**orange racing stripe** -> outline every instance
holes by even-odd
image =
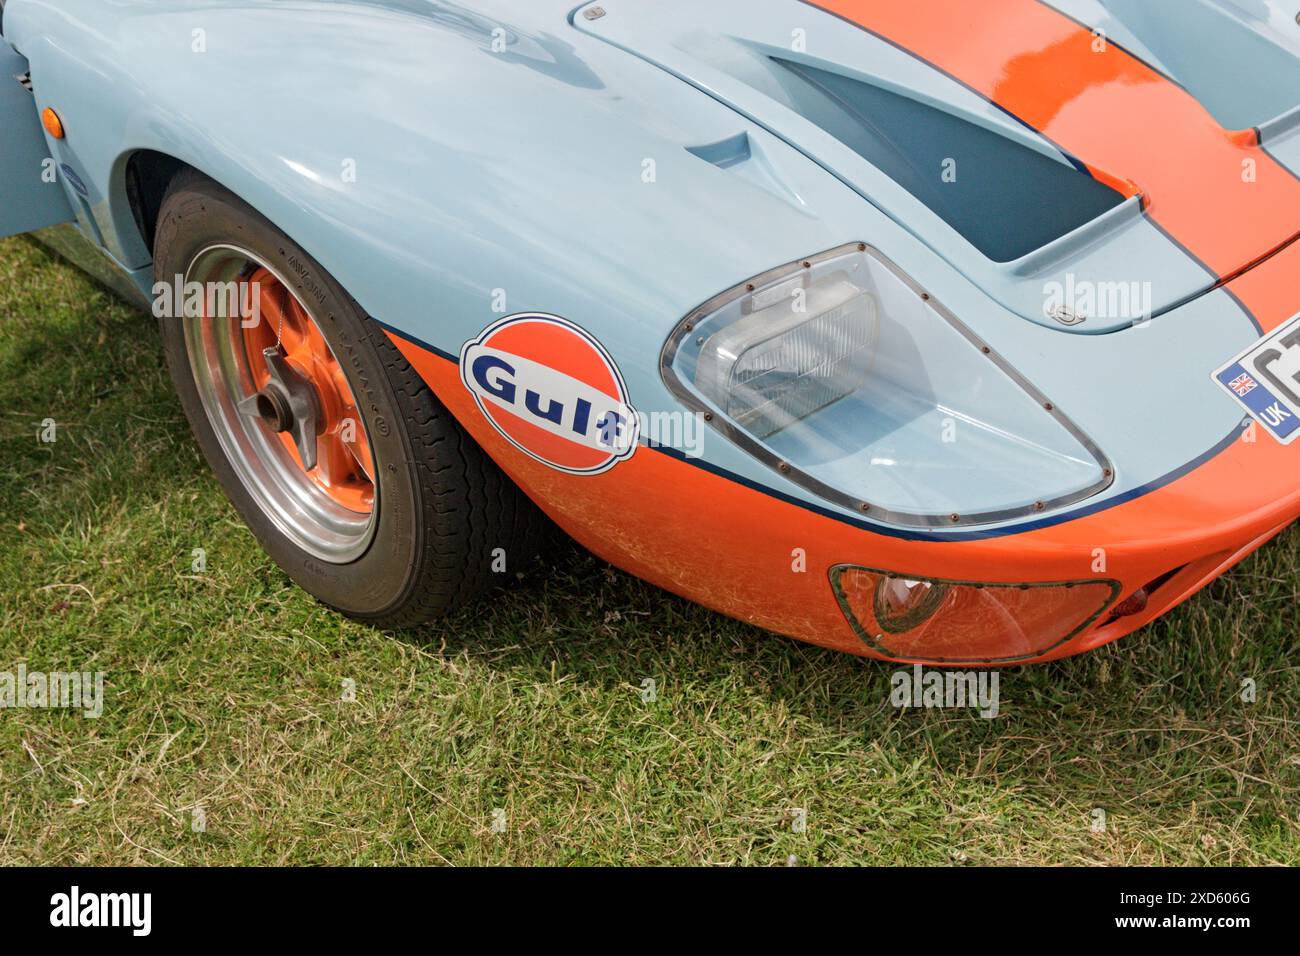
[[[805,0],[923,59],[990,100],[1082,161],[1095,176],[1129,196],[1139,191],[1153,220],[1225,282],[1300,234],[1300,180],[1260,147],[1255,131],[1228,132],[1182,87],[1111,42],[1101,43],[1088,29],[1037,0]]]

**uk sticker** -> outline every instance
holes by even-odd
[[[1267,335],[1211,376],[1282,444],[1289,444],[1300,436],[1300,314]]]
[[[549,466],[574,475],[597,475],[630,458],[636,451],[640,430],[639,418],[629,401],[627,386],[612,357],[592,336],[564,318],[542,313],[522,313],[499,320],[462,347],[459,361],[461,379],[492,426],[517,449]]]

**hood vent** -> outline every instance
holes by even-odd
[[[803,64],[773,57],[776,76],[792,108],[870,162],[932,210],[989,259],[1000,263],[1018,259],[1092,221],[1122,203],[1126,197],[1082,171],[964,119],[871,84]]]

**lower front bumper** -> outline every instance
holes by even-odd
[[[1006,585],[1114,582],[1113,594],[1083,626],[1063,639],[1043,643],[1041,634],[1026,633],[985,654],[981,663],[1047,661],[1092,649],[1144,625],[1189,596],[1300,517],[1300,443],[1285,448],[1265,436],[1248,442],[1249,433],[1231,436],[1201,462],[1140,495],[1065,519],[1045,516],[1036,527],[1013,534],[968,532],[962,539],[927,540],[890,535],[861,522],[807,506],[665,450],[646,447],[618,467],[592,479],[565,474],[521,454],[488,425],[460,381],[456,363],[395,335],[396,344],[472,435],[542,508],[584,547],[633,575],[735,618],[809,642],[855,654],[909,662],[933,662],[944,654],[889,655],[863,638],[844,613],[831,585],[831,569],[844,565],[885,569],[901,577]],[[1111,616],[1117,604],[1156,581],[1144,611],[1116,619]]]
[[[594,478],[565,474],[522,454],[489,425],[460,381],[456,361],[394,334],[395,343],[472,436],[555,521],[585,547],[624,570],[696,602],[757,626],[845,652],[908,662],[953,662],[950,649],[913,642],[899,655],[847,617],[832,586],[831,570],[844,565],[884,570],[900,577],[1005,586],[1102,584],[1098,607],[1060,633],[1057,620],[1005,631],[1003,640],[981,645],[977,663],[1031,663],[1064,657],[1103,645],[1150,622],[1238,563],[1300,516],[1300,442],[1287,447],[1246,427],[1221,439],[1198,460],[1139,490],[1062,515],[1048,515],[1016,530],[926,536],[898,533],[797,500],[667,450],[646,447],[617,467]],[[1293,316],[1300,301],[1291,278],[1300,272],[1299,242],[1234,281],[1229,287],[1264,329],[1275,328]],[[1145,608],[1128,599],[1145,590]]]

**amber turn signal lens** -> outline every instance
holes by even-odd
[[[1116,618],[1135,615],[1144,612],[1148,605],[1148,591],[1143,587],[1126,599],[1115,606],[1111,614]]]
[[[856,633],[872,649],[884,657],[930,663],[991,663],[1016,661],[1040,656],[1080,633],[1119,597],[1120,583],[1109,580],[1088,580],[1075,582],[1011,584],[904,578],[884,571],[840,564],[830,570],[831,585],[843,612]]]
[[[65,138],[65,132],[62,121],[58,114],[52,108],[46,108],[42,114],[42,119],[44,128],[53,138],[61,140]]]

